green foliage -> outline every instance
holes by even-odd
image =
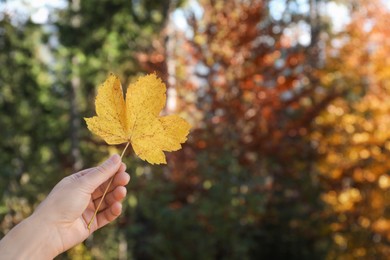
[[[66,134],[66,127],[67,121],[64,117],[64,103],[59,100],[54,88],[52,88],[52,80],[47,72],[47,68],[39,58],[40,44],[43,33],[41,28],[29,22],[22,26],[15,27],[6,14],[0,22],[2,32],[0,39],[0,62],[2,66],[0,70],[0,83],[1,87],[0,104],[1,117],[0,115],[1,135],[0,146],[2,151],[0,162],[3,166],[0,171],[0,200],[1,216],[4,220],[2,233],[31,213],[32,207],[41,200],[54,184],[67,173],[67,168],[61,157],[69,153],[66,148],[67,140],[63,138]]]
[[[154,174],[150,181],[139,178],[131,180],[134,185],[143,187],[135,195],[138,199],[138,209],[129,214],[138,225],[128,239],[134,238],[134,256],[138,259],[214,259],[219,257],[244,258],[257,249],[257,246],[252,239],[257,232],[254,216],[260,214],[264,202],[259,194],[249,194],[246,185],[250,185],[250,173],[239,172],[233,168],[235,163],[228,154],[222,155],[218,162],[219,166],[233,169],[221,175],[221,172],[211,167],[204,171],[206,179],[203,185],[190,193],[181,184],[174,184],[167,178],[161,175]],[[234,176],[241,175],[241,180],[237,180]],[[205,165],[212,162],[205,160]],[[205,154],[200,153],[199,157]]]

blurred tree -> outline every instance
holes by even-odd
[[[82,117],[94,115],[94,101],[98,84],[104,80],[110,71],[119,75],[125,89],[131,80],[143,72],[139,64],[142,54],[152,49],[155,41],[159,36],[165,25],[168,13],[183,2],[166,0],[162,1],[148,0],[143,1],[107,0],[97,2],[72,0],[69,4],[67,9],[59,12],[59,19],[56,25],[58,32],[59,46],[53,47],[59,62],[57,67],[53,70],[63,91],[67,93],[70,129],[69,134],[66,138],[71,141],[72,166],[76,170],[83,167],[96,165],[100,160],[107,155],[107,150],[111,153],[120,151],[124,147],[108,147],[104,141],[88,132]],[[87,257],[91,256],[103,259],[126,259],[132,256],[134,240],[132,233],[136,227],[128,225],[132,220],[131,209],[127,209],[120,221],[119,226],[113,226],[99,232],[84,244],[88,250],[79,247],[62,257]],[[125,160],[128,166],[128,172],[134,173],[136,169],[141,169],[145,163],[131,156],[125,156]],[[132,175],[131,189],[135,191],[130,196],[135,193],[139,185],[136,176]]]
[[[140,2],[118,1],[100,1],[98,5],[93,1],[75,1],[69,1],[69,7],[59,14],[60,18],[56,24],[58,31],[60,46],[54,46],[58,55],[59,65],[55,70],[63,88],[69,95],[69,110],[71,121],[71,129],[69,137],[72,141],[73,164],[75,169],[81,168],[83,164],[79,153],[83,153],[82,158],[88,162],[95,161],[102,157],[102,153],[90,153],[91,149],[98,149],[94,143],[103,144],[102,140],[91,142],[90,135],[85,130],[84,124],[81,120],[81,116],[91,115],[93,107],[93,101],[96,94],[97,85],[102,82],[109,72],[116,72],[122,79],[126,79],[124,86],[127,86],[129,76],[135,76],[140,72],[136,55],[138,51],[147,51],[151,46],[153,40],[158,34],[163,25],[170,1],[144,1]],[[88,139],[86,143],[82,141]],[[84,144],[84,148],[79,147]],[[78,143],[80,139],[82,144]]]
[[[149,222],[146,238],[140,240],[137,248],[142,256],[152,257],[159,251],[166,258],[202,259],[235,258],[245,259],[266,258],[312,259],[324,256],[328,245],[328,227],[321,213],[323,203],[319,196],[321,191],[314,166],[316,155],[308,138],[313,120],[339,93],[327,90],[326,95],[315,97],[314,93],[321,88],[315,72],[321,66],[320,21],[316,1],[311,1],[311,12],[302,12],[298,1],[286,1],[286,9],[281,18],[277,19],[270,14],[271,1],[218,1],[200,1],[201,18],[194,13],[188,13],[188,28],[185,33],[177,32],[169,36],[177,42],[173,49],[174,67],[170,72],[175,80],[170,81],[169,100],[176,105],[176,109],[192,121],[194,128],[188,143],[184,145],[182,152],[169,155],[170,169],[165,178],[175,186],[163,189],[173,189],[170,199],[166,198],[164,215],[156,214],[157,208],[149,212],[144,207],[152,208],[159,200],[156,196],[151,203],[142,200],[143,215]],[[306,34],[312,40],[308,43],[301,43],[294,33],[309,28]],[[160,53],[165,53],[168,46],[163,46],[150,55],[149,62]],[[160,223],[164,220],[169,222],[174,217],[172,224]],[[187,235],[179,230],[192,230]],[[165,193],[159,189],[155,196]],[[178,219],[191,219],[184,222]]]
[[[386,57],[390,50],[390,43],[388,39],[390,32],[388,25],[390,14],[389,10],[384,6],[382,1],[373,1],[359,0],[349,6],[351,11],[351,21],[345,31],[331,38],[328,45],[327,60],[327,65],[321,76],[322,84],[326,87],[336,88],[344,92],[343,98],[339,98],[327,107],[315,121],[316,130],[312,136],[312,140],[322,158],[317,166],[321,174],[321,180],[326,190],[323,195],[323,199],[329,206],[327,213],[332,219],[331,227],[334,245],[328,254],[329,259],[339,258],[348,259],[386,259],[390,251],[388,244],[390,240],[389,197],[390,180],[389,147],[390,108],[387,100],[390,94],[390,60]]]
[[[58,180],[66,174],[63,157],[66,152],[67,141],[63,137],[65,132],[67,121],[63,116],[62,112],[64,105],[61,95],[52,83],[52,79],[48,73],[43,61],[45,50],[41,44],[45,36],[42,28],[29,20],[24,23],[18,21],[6,12],[2,12],[0,23],[0,84],[1,88],[0,99],[0,133],[2,137],[0,141],[0,162],[2,166],[0,170],[0,203],[1,235],[31,213],[32,209]]]

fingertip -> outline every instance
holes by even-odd
[[[122,199],[126,197],[127,193],[127,191],[126,187],[122,186],[121,190],[123,190],[123,193],[124,195]]]
[[[131,178],[130,174],[126,172],[125,173],[125,177],[126,175],[125,181],[125,185],[126,185],[130,182]]]
[[[94,191],[102,184],[106,181],[111,177],[117,173],[122,165],[118,163],[121,161],[120,155],[114,154],[104,162],[98,166],[94,167],[93,170],[90,171],[82,176],[82,179],[86,181],[82,182],[80,180],[80,182],[83,187],[84,185],[88,192],[92,193]]]
[[[99,212],[96,218],[97,218],[97,223],[99,223],[99,226],[96,228],[100,228],[115,220],[121,213],[122,211],[122,204],[119,202],[114,202],[111,206],[103,211]]]
[[[127,189],[123,186],[118,186],[115,190],[114,196],[117,201],[119,201],[123,200],[126,196],[127,193]]]
[[[112,155],[109,159],[112,163],[116,164],[120,162],[121,161],[121,157],[117,154]]]
[[[127,165],[122,162],[120,167],[119,168],[118,172],[125,172],[127,167],[125,166]]]
[[[120,215],[122,211],[122,203],[118,202],[115,202],[111,207],[111,213],[116,217]]]

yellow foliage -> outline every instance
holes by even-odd
[[[381,175],[378,181],[378,183],[379,187],[383,189],[387,189],[390,188],[390,177],[386,175]]]
[[[118,77],[111,73],[108,78],[99,89],[95,102],[97,116],[90,118],[85,118],[89,130],[102,138],[109,144],[131,143],[136,154],[142,159],[147,161],[152,164],[156,164],[167,163],[163,151],[175,151],[181,149],[181,143],[185,142],[191,126],[183,119],[177,115],[159,116],[159,114],[165,105],[166,101],[166,89],[165,85],[154,73],[140,78],[133,84],[128,87],[125,100],[123,96],[122,86]]]
[[[331,191],[322,195],[322,200],[328,204],[333,206],[336,211],[341,212],[349,211],[353,209],[355,204],[359,202],[363,199],[359,190],[355,188],[351,188],[343,191],[339,194],[338,195],[335,191]]]

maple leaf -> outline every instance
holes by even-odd
[[[105,140],[109,144],[131,143],[136,154],[142,159],[147,161],[152,164],[159,164],[166,163],[165,155],[163,151],[175,151],[181,149],[181,143],[186,142],[190,127],[187,121],[177,115],[159,116],[166,102],[166,85],[155,74],[151,74],[141,77],[127,88],[126,99],[124,99],[122,87],[119,78],[111,73],[99,89],[95,102],[97,116],[90,118],[85,118],[88,129]]]

